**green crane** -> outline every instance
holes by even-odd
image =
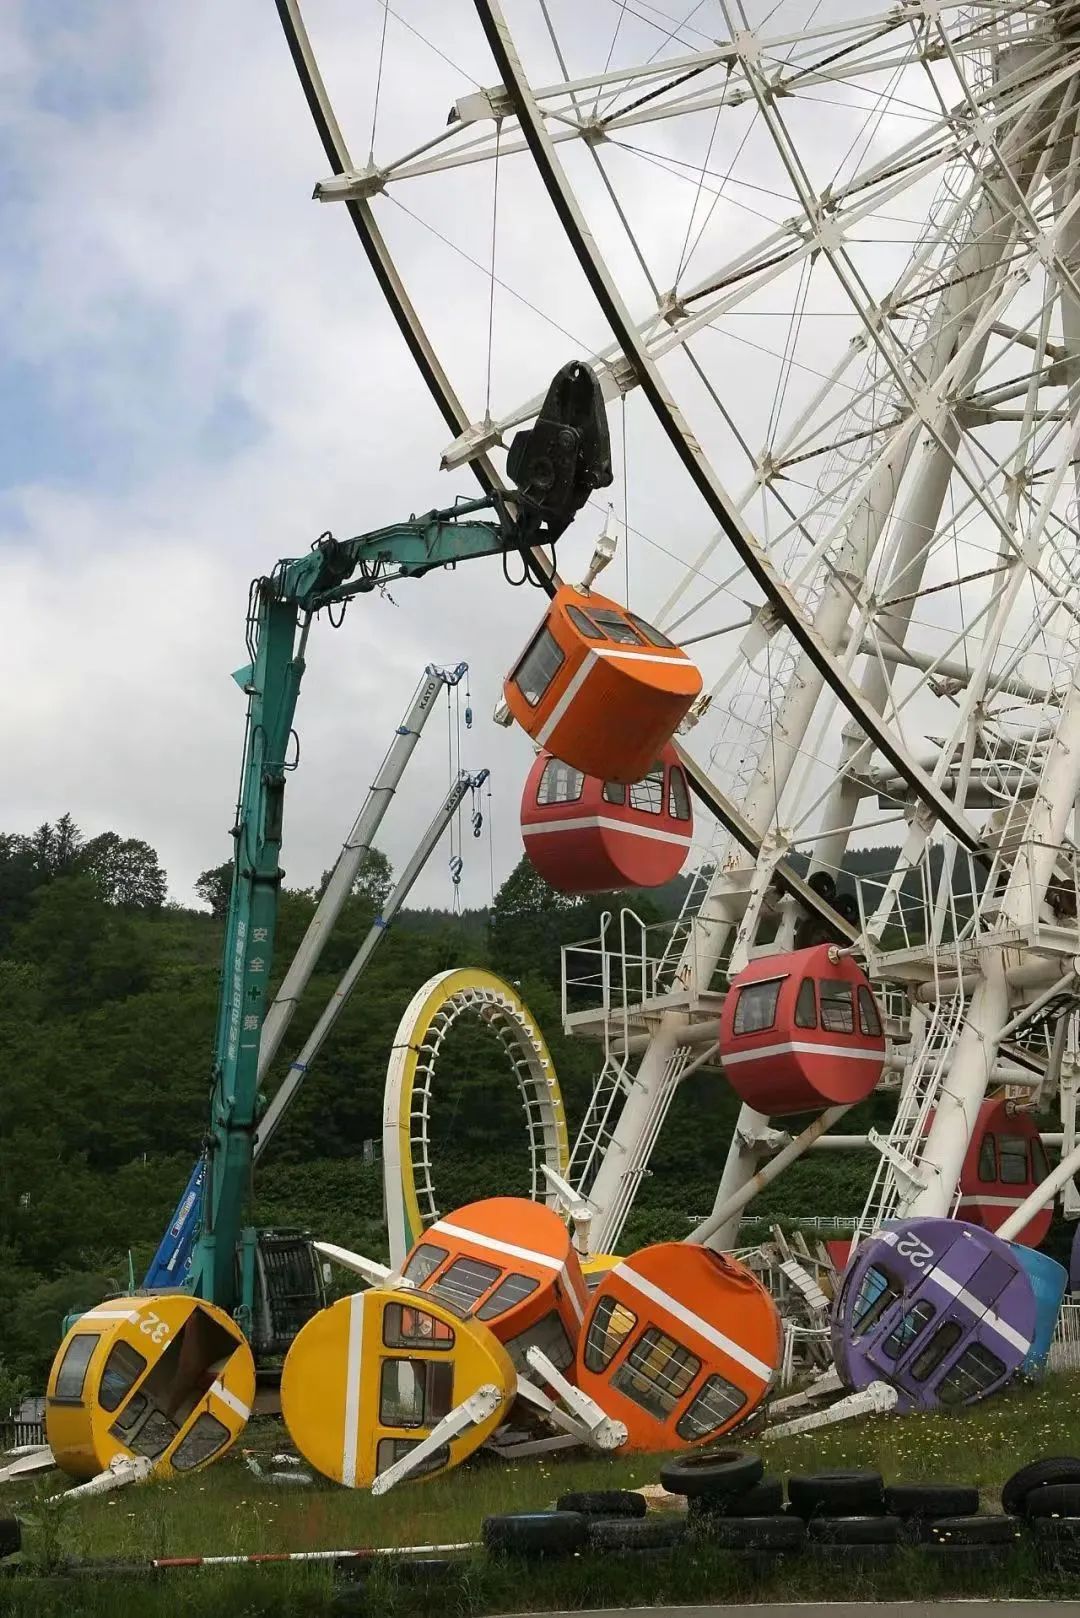
[[[550,580],[529,553],[558,539],[593,491],[612,481],[606,417],[595,374],[576,361],[556,374],[533,428],[514,437],[506,463],[514,490],[462,502],[342,542],[325,533],[306,556],[283,561],[251,586],[247,623],[248,664],[234,676],[248,697],[243,763],[236,817],[234,869],[226,927],[213,1061],[211,1115],[204,1151],[199,1225],[185,1286],[234,1314],[250,1338],[259,1283],[256,1262],[260,1234],[242,1225],[251,1177],[253,1133],[257,1124],[259,1039],[267,1006],[278,908],[285,780],[295,761],[294,717],[311,625],[319,612],[343,609],[353,597],[475,558],[518,552],[550,590]]]

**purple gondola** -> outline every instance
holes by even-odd
[[[858,1246],[841,1282],[834,1308],[832,1335],[836,1365],[846,1385],[859,1390],[874,1381],[886,1381],[898,1390],[900,1410],[924,1410],[972,1404],[1004,1387],[1025,1364],[1037,1335],[1037,1303],[1031,1280],[1012,1245],[984,1229],[956,1220],[920,1218],[890,1224]]]

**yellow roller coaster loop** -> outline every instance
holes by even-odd
[[[434,976],[417,991],[401,1019],[392,1050],[384,1093],[383,1136],[384,1180],[391,1264],[398,1267],[423,1229],[439,1216],[432,1170],[429,1125],[431,1096],[441,1048],[454,1024],[463,1016],[477,1016],[500,1042],[521,1095],[526,1118],[532,1198],[555,1203],[541,1171],[544,1164],[565,1176],[570,1156],[563,1102],[552,1058],[533,1016],[514,989],[493,974],[474,968],[459,968]]]

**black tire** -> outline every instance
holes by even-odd
[[[983,1516],[973,1515],[938,1519],[928,1524],[929,1542],[957,1546],[1009,1545],[1017,1543],[1021,1537],[1020,1525],[1013,1519],[1006,1516]]]
[[[842,1545],[828,1542],[815,1542],[807,1546],[807,1553],[815,1563],[847,1572],[853,1568],[877,1566],[891,1563],[898,1554],[896,1546],[876,1544]]]
[[[441,1582],[452,1577],[459,1568],[460,1564],[448,1558],[418,1558],[391,1559],[392,1574],[401,1582],[415,1585]]]
[[[556,1510],[578,1512],[590,1518],[612,1518],[637,1519],[645,1517],[647,1506],[646,1498],[638,1493],[621,1490],[571,1492],[561,1495],[556,1502]]]
[[[692,1521],[717,1515],[733,1517],[766,1516],[779,1513],[783,1510],[784,1496],[782,1479],[764,1476],[758,1483],[737,1494],[711,1494],[691,1497],[688,1501],[688,1518]]]
[[[847,1546],[862,1545],[897,1545],[903,1537],[903,1524],[900,1518],[887,1515],[870,1515],[866,1516],[831,1517],[820,1516],[811,1519],[807,1525],[808,1538],[813,1542]]]
[[[974,1515],[979,1511],[980,1499],[978,1488],[963,1485],[910,1483],[888,1486],[885,1491],[885,1508],[888,1513],[904,1519],[928,1519],[937,1517]]]
[[[947,1569],[951,1573],[983,1571],[998,1566],[1009,1559],[1013,1553],[1013,1547],[1007,1544],[993,1545],[984,1544],[972,1545],[928,1544],[920,1548],[919,1554],[930,1565]]]
[[[782,1514],[760,1517],[732,1517],[716,1515],[709,1523],[707,1531],[710,1543],[717,1548],[732,1550],[797,1550],[804,1546],[806,1538],[806,1526],[799,1517]]]
[[[1016,1516],[1023,1515],[1026,1498],[1035,1489],[1049,1484],[1080,1483],[1080,1459],[1069,1456],[1043,1458],[1021,1468],[1010,1477],[1002,1487],[1001,1496],[1002,1505],[1006,1513]]]
[[[1051,1545],[1080,1545],[1080,1517],[1072,1516],[1060,1517],[1034,1517],[1028,1519],[1028,1530],[1037,1543]]]
[[[744,1450],[734,1448],[707,1452],[694,1452],[674,1458],[661,1468],[660,1481],[663,1488],[671,1493],[692,1497],[713,1494],[729,1494],[742,1492],[759,1482],[763,1475],[764,1465],[760,1457]]]
[[[538,1512],[495,1516],[484,1519],[482,1527],[483,1544],[491,1551],[522,1556],[566,1555],[577,1551],[587,1542],[587,1518],[580,1513],[561,1511]]]
[[[1027,1518],[1080,1518],[1080,1483],[1044,1484],[1030,1492],[1025,1496],[1024,1513]]]
[[[0,1518],[0,1557],[4,1557],[18,1552],[21,1548],[21,1524],[18,1518]]]
[[[883,1481],[880,1474],[872,1471],[833,1471],[806,1475],[792,1475],[788,1481],[788,1497],[793,1510],[805,1519],[820,1515],[832,1516],[881,1514],[885,1511]]]
[[[672,1549],[681,1543],[688,1527],[682,1517],[665,1512],[634,1519],[619,1517],[608,1520],[597,1518],[588,1522],[588,1546],[596,1550],[649,1550]]]

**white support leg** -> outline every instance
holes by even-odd
[[[441,1447],[468,1427],[483,1422],[498,1409],[501,1399],[499,1389],[493,1384],[485,1384],[455,1408],[434,1427],[429,1435],[398,1461],[375,1478],[370,1492],[377,1497],[383,1495],[410,1474]]]
[[[153,1471],[153,1462],[146,1456],[127,1457],[116,1456],[105,1470],[89,1481],[58,1495],[50,1497],[50,1503],[66,1503],[78,1498],[110,1492],[128,1485],[145,1481]]]
[[[581,1256],[587,1256],[590,1249],[590,1234],[596,1207],[592,1201],[576,1192],[572,1186],[544,1162],[540,1167],[549,1188],[557,1196],[559,1203],[571,1220],[574,1250]]]
[[[331,1243],[316,1241],[311,1244],[315,1251],[322,1256],[359,1275],[372,1287],[411,1288],[413,1283],[405,1280],[388,1266]]]
[[[830,1366],[819,1374],[808,1387],[796,1393],[785,1396],[769,1402],[767,1413],[770,1419],[777,1415],[801,1408],[832,1392],[839,1392],[844,1385],[835,1366]]]
[[[597,1402],[567,1380],[539,1348],[534,1346],[528,1349],[526,1357],[530,1365],[558,1395],[561,1402],[588,1435],[585,1440],[593,1446],[605,1450],[617,1449],[626,1442],[627,1432],[624,1424],[609,1417]]]
[[[871,1414],[885,1413],[896,1408],[899,1396],[896,1389],[883,1382],[871,1382],[867,1388],[840,1400],[826,1409],[802,1416],[768,1429],[766,1434],[770,1438],[785,1437],[831,1425],[850,1418]]]

